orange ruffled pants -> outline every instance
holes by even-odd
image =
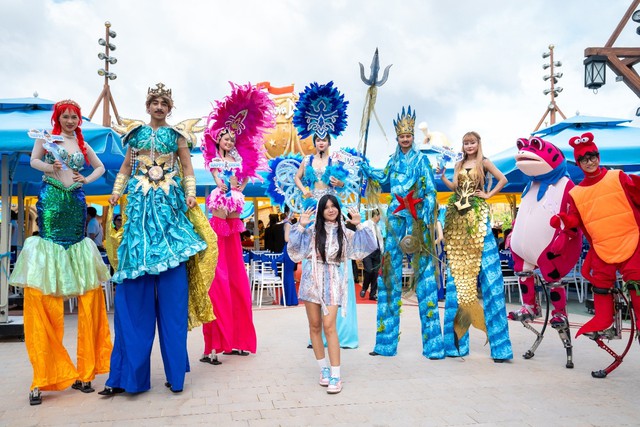
[[[85,382],[92,381],[97,374],[109,373],[110,367],[110,359],[112,344],[102,288],[99,287],[78,297],[77,369],[63,344],[64,326],[64,297],[45,295],[35,288],[24,288],[24,326],[26,347],[33,369],[33,381],[31,387],[46,391],[57,391],[66,389],[77,380]]]

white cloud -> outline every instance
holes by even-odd
[[[144,99],[148,87],[161,80],[173,89],[177,107],[173,120],[207,115],[211,102],[229,93],[228,80],[240,82],[269,80],[278,87],[294,83],[299,91],[311,81],[334,81],[349,101],[350,126],[337,145],[356,145],[366,87],[360,80],[358,62],[362,62],[368,75],[372,53],[378,46],[382,66],[393,63],[388,83],[379,89],[376,109],[391,143],[387,144],[375,123],[371,127],[369,152],[374,164],[382,165],[394,148],[392,120],[403,105],[411,104],[418,112],[418,122],[427,121],[431,129],[444,132],[456,147],[465,131],[475,129],[482,135],[486,153],[491,155],[510,147],[518,136],[527,135],[542,117],[549,100],[541,94],[545,87],[542,53],[552,42],[564,76],[559,83],[564,89],[556,102],[567,116],[580,114],[631,118],[639,104],[637,97],[609,71],[607,84],[595,95],[583,87],[584,48],[604,45],[629,5],[627,0],[582,0],[522,2],[503,0],[445,2],[418,0],[401,1],[291,0],[186,1],[72,0],[68,1],[32,0],[17,2],[1,0],[2,8],[0,19],[0,97],[25,97],[37,90],[42,97],[50,99],[76,98],[87,115],[102,89],[102,81],[95,72],[99,67],[97,39],[104,36],[104,22],[109,20],[117,34],[115,55],[119,62],[110,68],[119,76],[111,86],[121,116],[145,118]],[[632,22],[625,29],[615,46],[637,46],[640,39]]]

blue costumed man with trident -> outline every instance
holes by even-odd
[[[391,199],[386,216],[387,235],[384,244],[383,274],[378,280],[377,324],[376,343],[371,355],[396,356],[399,334],[402,287],[402,269],[404,256],[411,255],[414,277],[413,286],[418,300],[422,331],[423,355],[430,359],[442,359],[444,355],[444,345],[438,310],[437,283],[435,277],[435,243],[442,239],[442,229],[437,224],[437,211],[436,190],[432,169],[427,156],[419,151],[414,144],[415,110],[403,108],[394,123],[398,145],[383,171],[374,170],[364,161],[363,171],[368,180],[369,204],[374,199],[375,189],[388,182],[391,190]],[[368,93],[363,124],[366,145],[369,121],[375,101],[375,86],[380,86],[387,80],[389,67],[386,68],[381,82],[376,81],[379,68],[377,49],[371,67],[372,77],[366,80],[361,68],[362,80],[370,86]]]

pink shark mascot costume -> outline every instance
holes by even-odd
[[[531,272],[538,267],[542,277],[546,283],[557,283],[574,267],[580,255],[582,246],[582,234],[576,227],[560,229],[553,228],[550,224],[550,219],[556,214],[569,212],[569,192],[574,186],[567,171],[567,162],[562,152],[554,145],[537,137],[529,139],[518,139],[517,144],[516,167],[527,176],[530,180],[523,192],[520,206],[511,236],[511,248],[514,261],[514,270],[519,277],[523,305],[520,310],[509,313],[509,319],[529,322],[542,314],[535,297],[534,275],[522,272]],[[566,289],[560,285],[550,289],[550,299],[553,305],[551,324],[570,345],[566,307]]]

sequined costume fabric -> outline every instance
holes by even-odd
[[[65,164],[71,169],[75,171],[81,170],[84,165],[85,159],[83,154],[80,150],[73,153],[69,153],[64,147],[60,146],[58,149],[58,153]],[[45,163],[53,164],[56,160],[52,153],[46,151],[44,158]]]
[[[187,207],[184,193],[173,154],[177,151],[179,134],[170,127],[159,127],[156,132],[150,127],[145,125],[133,131],[128,138],[132,151],[149,150],[152,154],[148,156],[134,156],[135,160],[133,174],[128,184],[128,203],[126,211],[127,221],[124,225],[123,239],[118,250],[119,267],[112,280],[119,283],[126,279],[134,279],[145,274],[158,274],[175,267],[206,248],[206,244],[196,232],[186,216]],[[162,168],[162,178],[156,179],[160,173],[158,168]]]
[[[374,352],[388,357],[396,355],[400,332],[400,312],[401,308],[403,259],[405,255],[400,248],[400,243],[405,236],[410,236],[419,243],[417,252],[412,255],[412,263],[414,270],[414,285],[418,303],[422,332],[423,356],[433,359],[439,359],[444,357],[443,339],[438,309],[437,283],[435,277],[434,254],[432,233],[435,222],[436,194],[432,170],[427,156],[414,149],[404,153],[399,148],[392,157],[383,171],[369,171],[370,178],[380,183],[389,182],[392,196],[387,213],[385,248],[385,258],[383,266],[383,274],[378,280],[377,331]],[[406,198],[412,190],[414,199],[423,199],[415,205],[417,219],[414,219],[409,209],[403,209],[393,213],[401,205],[396,196]]]
[[[223,210],[226,214],[235,213],[241,213],[245,203],[245,198],[242,192],[231,188],[230,182],[231,172],[220,169],[218,169],[218,176],[225,184],[230,189],[226,192],[224,192],[219,188],[215,188],[211,193],[207,199],[207,207],[210,211],[219,210]]]
[[[490,226],[488,205],[485,200],[472,194],[481,185],[475,169],[461,169],[458,176],[458,190],[448,203],[444,229],[448,266],[447,289],[445,307],[445,347],[447,356],[463,356],[469,353],[467,324],[463,331],[454,320],[464,310],[479,311],[471,314],[473,325],[487,333],[491,349],[491,356],[495,359],[513,359],[513,354],[509,337],[504,294],[504,287],[497,245]],[[480,285],[483,299],[482,306],[478,299],[477,292],[478,281]],[[454,334],[459,333],[459,351],[455,346]]]
[[[24,287],[24,327],[26,348],[33,368],[32,389],[55,391],[66,389],[76,380],[91,382],[97,374],[109,372],[112,344],[101,283],[109,280],[109,272],[95,244],[91,239],[84,236],[86,213],[85,195],[81,185],[77,183],[67,187],[54,178],[44,175],[37,204],[39,235],[30,237],[25,242],[9,280],[9,285]],[[71,359],[63,343],[64,327],[64,297],[77,297],[78,305],[77,368]]]
[[[21,253],[16,263],[9,282],[13,286],[36,288],[43,294],[64,297],[81,295],[101,286],[101,282],[109,280],[109,273],[95,244],[84,236],[86,213],[85,195],[81,185],[77,184],[67,187],[52,177],[44,176],[37,204],[39,236],[33,236],[26,239]]]
[[[303,268],[299,291],[299,299],[321,305],[324,315],[328,313],[326,306],[338,305],[342,307],[342,312],[345,316],[348,300],[347,277],[345,259],[362,259],[377,248],[377,242],[373,230],[365,225],[358,226],[358,230],[354,232],[345,228],[345,241],[343,245],[344,255],[339,256],[338,224],[325,223],[327,238],[325,251],[327,262],[323,262],[320,254],[315,251],[315,234],[312,228],[303,229],[299,226],[291,227],[287,249],[289,255],[294,262],[300,262],[304,259],[311,261],[303,264]]]

